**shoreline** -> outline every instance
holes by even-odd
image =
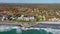
[[[29,28],[38,25],[38,24],[56,24],[56,25],[60,25],[60,22],[35,22],[36,24],[32,24],[31,26],[24,26],[23,24],[24,24],[22,21],[20,24],[19,22],[15,22],[14,24],[13,22],[0,22],[0,25],[17,25],[17,26],[26,27],[27,28],[27,27]],[[29,23],[28,21],[27,23]],[[22,23],[23,23],[23,24]]]

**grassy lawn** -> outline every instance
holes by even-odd
[[[14,20],[16,19],[10,21],[21,22],[31,22],[31,20],[26,21],[28,20]]]

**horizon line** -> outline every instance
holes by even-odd
[[[60,3],[0,3],[1,4],[60,4]]]

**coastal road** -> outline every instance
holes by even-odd
[[[14,22],[0,22],[0,26],[3,25],[7,26],[5,25],[10,26],[17,26],[22,27],[21,24],[22,23]]]
[[[32,27],[35,28],[51,28],[56,29],[60,29],[60,24],[48,24],[44,23],[40,23]]]
[[[51,28],[56,29],[60,29],[60,23],[58,22],[54,23],[56,22],[52,23],[48,23],[50,24],[43,22],[45,23],[39,23],[31,27],[36,28]],[[14,26],[13,25],[17,26],[22,27],[21,24],[22,23],[11,23],[13,22],[9,23],[11,22],[6,23],[4,22],[0,22],[0,25],[7,25],[12,26],[10,25]]]

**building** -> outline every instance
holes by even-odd
[[[49,19],[49,21],[60,21],[60,19],[58,18],[54,18],[56,17]]]
[[[8,12],[10,11],[0,10],[0,15],[1,19],[0,20],[4,21],[5,20],[9,18],[10,18],[11,14]]]
[[[21,15],[21,17],[18,17],[17,20],[25,20],[29,21],[30,20],[34,20],[35,19],[34,16],[30,17],[24,17],[24,15]]]

